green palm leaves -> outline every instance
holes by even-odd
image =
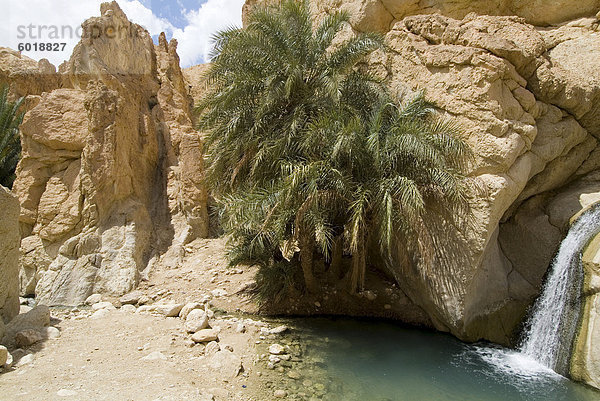
[[[301,271],[307,289],[314,292],[319,288],[313,267],[318,263],[328,269],[333,280],[346,282],[352,291],[361,291],[364,285],[367,254],[375,246],[393,268],[392,245],[399,238],[409,241],[420,236],[423,216],[431,211],[451,214],[467,210],[468,185],[464,175],[470,155],[469,149],[457,136],[455,127],[437,118],[433,106],[419,94],[400,105],[375,79],[356,70],[356,64],[382,45],[382,38],[373,34],[362,34],[345,41],[340,41],[339,34],[349,17],[343,13],[327,16],[318,27],[313,26],[306,2],[284,1],[278,9],[262,9],[252,12],[246,30],[232,29],[217,34],[213,63],[208,74],[211,89],[199,106],[201,129],[207,130],[207,178],[220,205],[221,223],[232,239],[231,263],[250,262],[259,264],[261,284],[273,296],[273,288],[292,290],[293,280],[280,280],[282,275]],[[279,287],[267,284],[269,276],[284,284]]]
[[[8,101],[9,88],[5,86],[0,91],[0,185],[11,188],[15,178],[15,170],[20,157],[21,145],[19,133],[19,126],[23,119],[24,113],[20,113],[19,110],[24,100],[25,99],[21,98],[15,102]]]

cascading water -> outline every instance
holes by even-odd
[[[534,306],[524,334],[521,349],[521,353],[549,368],[563,375],[567,375],[572,346],[580,312],[580,296],[583,280],[583,271],[581,259],[582,252],[591,239],[600,231],[600,206],[595,206],[579,217],[569,230],[567,235],[561,244],[558,252],[554,259],[541,294]]]

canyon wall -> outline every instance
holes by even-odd
[[[156,263],[180,263],[184,245],[195,238],[207,235],[206,191],[200,184],[202,173],[201,142],[198,134],[194,132],[191,119],[191,102],[179,65],[175,40],[168,44],[163,34],[155,47],[146,29],[129,21],[116,2],[102,4],[100,17],[90,18],[82,24],[83,34],[70,59],[55,72],[51,69],[42,71],[22,56],[16,62],[29,69],[28,85],[12,80],[13,90],[20,95],[28,95],[29,108],[21,127],[23,151],[14,188],[21,202],[20,227],[22,246],[21,291],[23,295],[37,295],[38,302],[52,305],[78,305],[93,293],[100,292],[117,296],[131,291]],[[37,82],[46,82],[39,89]]]

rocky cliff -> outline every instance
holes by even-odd
[[[206,192],[200,185],[202,170],[200,137],[192,129],[190,100],[179,65],[175,41],[168,43],[163,35],[156,47],[147,31],[129,21],[116,2],[102,4],[100,17],[91,18],[82,24],[83,34],[70,59],[49,82],[45,81],[48,71],[37,72],[23,56],[19,58],[21,69],[29,68],[26,83],[47,82],[43,88],[11,81],[20,95],[27,94],[32,107],[21,126],[23,156],[18,168],[14,189],[21,203],[20,228],[22,244],[21,292],[25,295],[35,293],[39,301],[48,304],[78,305],[94,292],[121,295],[133,289],[150,267],[157,263],[179,263],[183,245],[197,237],[207,235]]]
[[[336,1],[310,2],[315,18],[339,9],[350,11],[351,20],[343,35],[349,37],[358,31],[378,31],[385,35],[387,49],[372,55],[368,67],[396,91],[424,90],[427,98],[435,102],[443,114],[459,123],[467,140],[476,152],[476,162],[470,174],[479,178],[487,190],[473,197],[473,223],[467,232],[447,230],[447,236],[438,239],[436,260],[430,266],[398,264],[397,282],[410,299],[425,310],[438,329],[449,331],[465,340],[485,339],[506,344],[513,341],[528,307],[539,292],[543,276],[564,234],[571,216],[581,209],[582,202],[598,196],[598,177],[595,173],[600,163],[598,141],[600,122],[600,43],[599,1],[569,2],[539,1],[533,2],[416,1],[358,0],[344,2]],[[243,8],[245,16],[264,1],[248,0]]]

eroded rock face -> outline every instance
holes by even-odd
[[[22,294],[36,293],[39,303],[69,305],[82,304],[91,293],[103,293],[119,296],[132,290],[150,266],[161,262],[171,245],[179,246],[207,233],[206,195],[199,183],[203,164],[194,160],[201,152],[201,142],[191,125],[189,98],[181,77],[175,43],[167,44],[163,36],[156,50],[148,31],[129,21],[116,2],[101,4],[101,17],[91,18],[84,23],[82,38],[65,68],[64,77],[71,87],[55,89],[42,94],[36,106],[27,113],[22,126],[23,157],[18,167],[15,189],[22,205],[20,220],[23,251],[21,278]],[[184,188],[168,199],[173,187]]]
[[[0,340],[3,329],[4,323],[8,323],[14,317],[19,314],[19,285],[18,281],[19,261],[19,241],[18,226],[19,204],[17,197],[12,194],[7,188],[0,186],[0,208],[2,212],[0,220]]]

